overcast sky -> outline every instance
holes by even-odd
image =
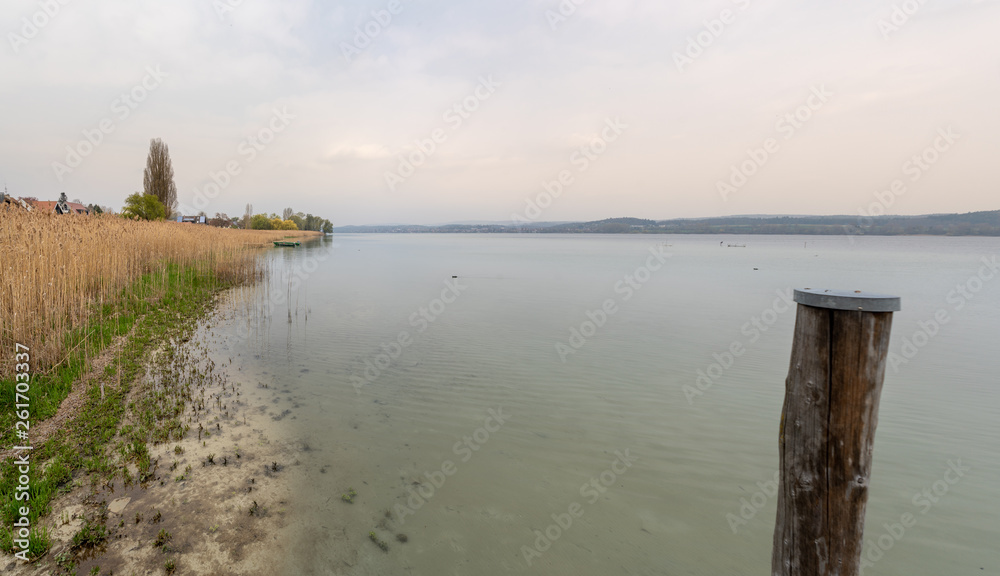
[[[965,212],[1000,208],[996,170],[1000,141],[1000,9],[997,2],[969,0],[795,2],[780,0],[663,1],[615,0],[392,1],[324,2],[305,0],[61,0],[4,0],[0,12],[0,111],[0,177],[13,194],[54,200],[59,194],[120,209],[127,194],[140,189],[150,138],[161,138],[170,148],[180,202],[186,207],[239,215],[249,201],[257,212],[279,212],[287,206],[328,217],[334,224],[431,223],[472,220],[591,220],[624,215],[655,219],[737,214],[821,214]],[[543,183],[556,181],[565,179],[558,197],[548,194]]]

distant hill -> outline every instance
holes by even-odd
[[[467,221],[460,221],[431,225],[438,227],[458,225],[478,226],[491,225],[495,225],[506,226],[512,223],[509,221],[486,221],[471,220]],[[542,227],[562,224],[573,223],[566,221],[559,222],[541,222],[533,223],[533,225]]]
[[[960,214],[939,214],[915,216],[882,216],[876,217],[844,216],[742,216],[689,219],[655,220],[625,217],[588,222],[508,224],[496,223],[470,224],[452,224],[436,226],[406,225],[360,226],[345,226],[333,229],[335,233],[556,233],[641,234],[647,233],[672,234],[770,234],[793,235],[937,235],[960,236],[1000,236],[1000,210]]]

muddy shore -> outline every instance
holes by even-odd
[[[244,373],[237,346],[218,335],[209,327],[232,320],[233,312],[222,307],[198,327],[190,342],[178,345],[186,350],[185,357],[196,358],[202,385],[185,407],[182,420],[189,428],[181,440],[147,446],[153,464],[153,476],[143,483],[125,483],[121,478],[97,487],[87,475],[78,473],[68,491],[53,500],[50,512],[39,521],[50,530],[51,547],[46,555],[30,564],[8,555],[0,556],[0,572],[14,576],[73,574],[88,575],[147,575],[156,574],[239,575],[311,573],[318,547],[332,570],[348,569],[356,562],[356,553],[345,548],[332,551],[326,543],[347,540],[345,514],[317,527],[300,522],[293,493],[306,474],[326,474],[335,485],[344,482],[343,465],[309,444],[309,439],[297,437],[289,424],[302,404],[288,389],[276,389],[273,375]],[[153,393],[158,376],[150,372],[145,381],[133,387],[128,401]],[[87,526],[105,527],[106,535],[91,546],[78,544]],[[126,476],[140,477],[134,464]]]

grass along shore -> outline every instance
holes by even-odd
[[[0,550],[7,554],[19,552],[12,527],[26,505],[31,528],[28,555],[41,568],[71,575],[122,526],[109,526],[107,508],[95,503],[107,492],[171,481],[190,472],[168,470],[153,451],[192,436],[210,433],[202,421],[210,410],[220,427],[219,417],[232,418],[222,397],[237,390],[223,387],[214,400],[205,395],[222,381],[211,363],[186,346],[198,320],[207,316],[220,289],[261,278],[259,247],[286,236],[313,236],[309,233],[224,230],[165,222],[134,222],[112,217],[55,216],[6,211],[0,214],[0,287],[0,349],[5,351],[0,367]],[[14,359],[16,343],[30,350],[30,443],[29,500],[16,499],[21,478],[13,457],[15,408]],[[75,491],[91,502],[90,512],[74,519],[50,517],[53,501]],[[63,542],[55,532],[68,524],[79,528]],[[14,558],[0,556],[0,567]],[[169,557],[162,569],[172,573]],[[166,554],[169,543],[158,543]]]

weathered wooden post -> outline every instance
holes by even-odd
[[[772,558],[772,576],[853,576],[858,575],[875,429],[888,352],[892,313],[901,309],[898,297],[850,291],[806,289],[793,292],[798,305],[789,371],[779,433],[780,481]]]

